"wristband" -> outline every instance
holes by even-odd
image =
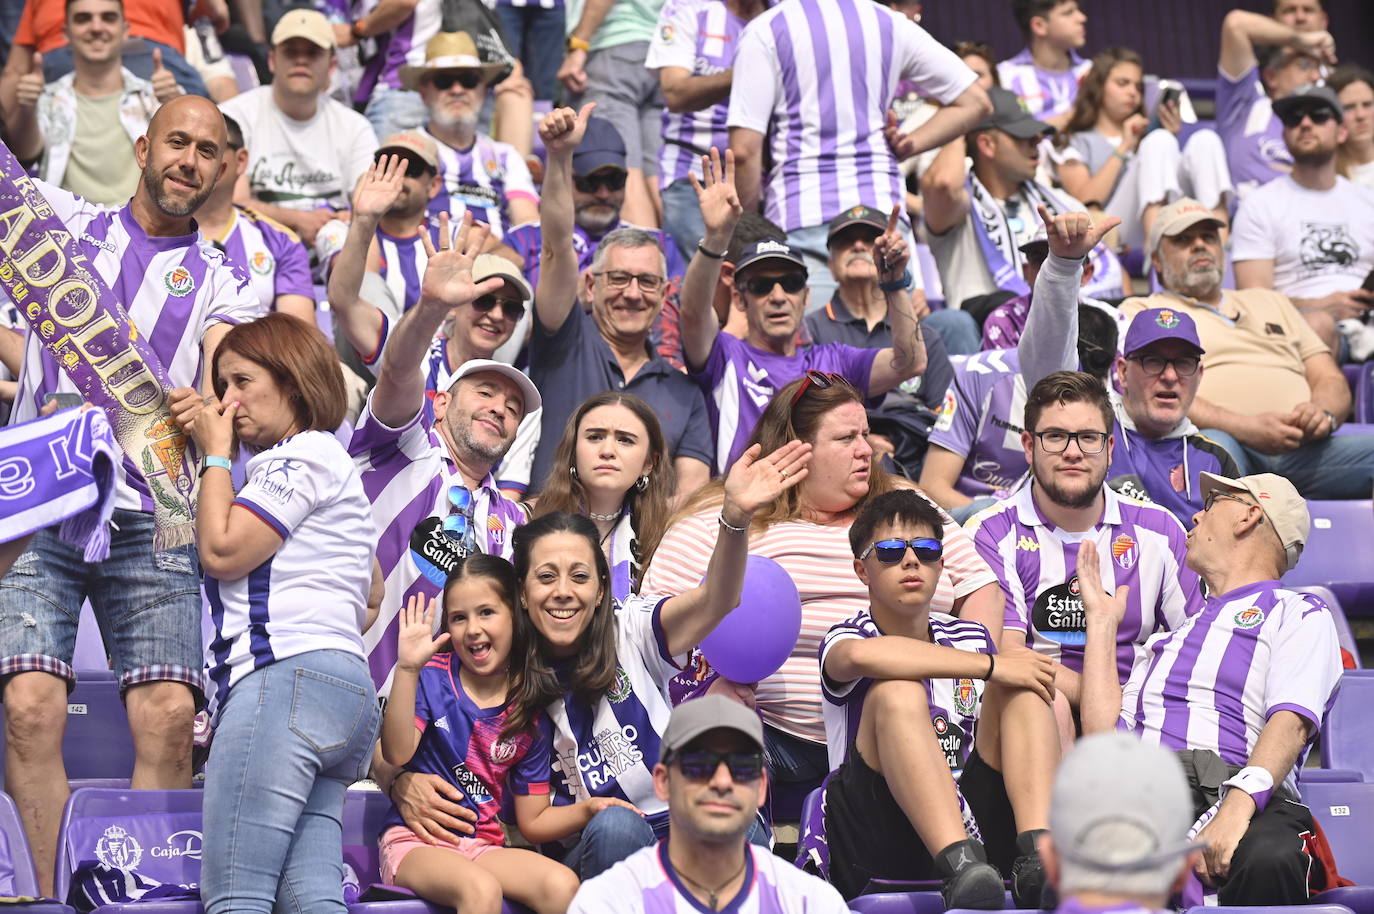
[[[198,476],[203,477],[210,468],[217,467],[232,472],[232,465],[230,460],[224,457],[212,456],[207,456],[202,459],[202,464]]]
[[[737,534],[743,534],[747,532],[749,526],[737,527],[732,525],[724,518],[723,509],[718,519],[719,525],[729,532]]]
[[[1225,798],[1226,788],[1237,788],[1248,794],[1255,803],[1256,812],[1262,812],[1267,804],[1274,786],[1272,774],[1265,768],[1257,766],[1247,766],[1221,785],[1220,797]]]
[[[566,40],[565,47],[567,52],[579,51],[588,52],[591,47],[590,42],[574,35],[569,35]]]
[[[712,259],[723,261],[726,255],[726,252],[715,252],[708,249],[699,240],[697,247],[698,252]]]
[[[1123,164],[1129,162],[1129,158],[1128,155],[1122,153],[1118,150],[1112,152],[1112,157],[1120,160]]]
[[[986,675],[983,678],[984,681],[991,681],[995,668],[995,655],[991,654],[988,654],[989,664],[989,668]]]
[[[897,279],[889,281],[880,281],[879,286],[880,290],[886,293],[900,291],[910,289],[913,283],[913,277],[909,268],[904,271],[901,277]]]

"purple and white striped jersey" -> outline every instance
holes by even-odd
[[[330,649],[363,656],[362,629],[371,581],[371,561],[376,531],[357,468],[332,433],[305,430],[251,457],[246,467],[247,481],[233,502],[261,519],[283,540],[277,551],[257,568],[234,580],[219,580],[207,573],[203,585],[217,635],[207,648],[208,677],[214,689],[211,699],[221,707],[234,683],[257,668],[307,651]]]
[[[315,295],[309,264],[309,255],[298,236],[289,228],[248,208],[235,206],[229,229],[222,237],[209,240],[226,255],[228,261],[238,267],[248,276],[252,290],[265,310],[273,310],[276,296],[292,294],[314,299]]]
[[[1035,66],[1029,46],[1011,58],[996,64],[1001,86],[1017,94],[1030,114],[1042,119],[1071,111],[1075,103],[1080,82],[1091,68],[1092,62],[1073,51],[1069,52],[1071,64],[1067,71],[1047,71]]]
[[[1257,582],[1204,600],[1200,610],[1171,632],[1162,632],[1149,639],[1122,692],[1122,714],[1117,726],[1170,749],[1211,749],[1230,765],[1246,765],[1267,719],[1276,711],[1289,710],[1310,721],[1313,739],[1333,701],[1342,671],[1337,632],[1329,609],[1319,597],[1283,589],[1278,581]],[[1295,772],[1304,765],[1310,740],[1284,782],[1295,793]]]
[[[196,231],[186,236],[149,236],[134,218],[128,205],[115,209],[104,208],[39,180],[35,184],[49,202],[56,216],[69,228],[90,266],[106,283],[161,362],[174,387],[199,387],[202,379],[202,336],[216,323],[236,324],[259,318],[266,312],[249,288],[249,279]],[[29,333],[26,340],[17,393],[10,419],[11,425],[35,419],[48,392],[78,393],[77,389],[40,342],[36,334]],[[152,513],[154,504],[141,470],[121,450],[115,507]]]
[[[371,414],[370,397],[349,444],[349,452],[357,465],[379,535],[375,549],[386,589],[378,619],[363,637],[374,682],[388,687],[395,661],[399,611],[411,594],[438,595],[447,572],[458,554],[441,527],[450,510],[449,488],[465,484],[445,445],[421,409],[400,429],[387,428]],[[510,559],[512,531],[527,518],[522,507],[501,495],[490,473],[473,492],[471,520],[477,551]]]
[[[429,211],[434,218],[447,211],[456,225],[466,211],[472,213],[474,221],[489,224],[494,238],[501,239],[512,226],[506,202],[515,198],[525,198],[537,205],[539,200],[530,172],[523,157],[514,147],[479,133],[472,146],[466,150],[457,149],[437,137],[433,137],[439,156],[441,188],[430,202]]]
[[[495,5],[521,8],[532,7],[549,10],[555,10],[564,8],[564,0],[496,0]]]
[[[826,655],[833,646],[847,639],[884,637],[868,610],[862,610],[853,618],[831,627],[820,647],[821,680],[824,700],[823,707],[830,769],[834,770],[843,762],[859,731],[864,700],[874,680],[866,677],[848,682],[838,682],[823,673]],[[934,678],[921,681],[926,690],[932,725],[947,762],[957,778],[971,753],[979,700],[987,683],[973,679]],[[932,612],[928,618],[931,643],[947,647],[986,654],[998,653],[988,631],[981,623],[961,620],[943,613]]]
[[[376,90],[384,88],[401,89],[399,71],[402,66],[421,66],[425,61],[427,44],[438,32],[441,27],[443,0],[419,0],[414,5],[412,13],[390,31],[374,37],[377,47],[376,54],[365,64],[355,96],[356,103],[366,104]]]
[[[1217,129],[1227,153],[1227,162],[1234,185],[1242,197],[1252,190],[1288,172],[1293,164],[1293,159],[1284,141],[1282,125],[1272,110],[1271,101],[1264,90],[1258,66],[1253,66],[1237,79],[1233,80],[1222,70],[1218,71],[1216,102]]]
[[[716,472],[723,474],[742,453],[763,411],[776,392],[812,369],[841,374],[860,392],[866,395],[873,361],[880,350],[853,347],[837,343],[799,347],[794,355],[788,356],[760,350],[721,330],[701,371],[689,371],[690,376],[700,385],[706,397],[709,417],[716,440]]]
[[[418,303],[423,275],[427,266],[428,258],[419,231],[408,237],[400,237],[391,235],[379,229],[375,232],[381,260],[378,272],[383,279],[402,313],[408,311]],[[437,249],[439,242],[437,221],[432,217],[425,222],[432,243]],[[387,331],[385,327],[381,338],[384,343]],[[380,344],[376,353],[380,354],[382,348]]]
[[[952,356],[954,376],[930,435],[929,442],[966,458],[954,489],[972,497],[992,495],[1012,490],[1029,469],[1021,440],[1026,393],[1017,349],[987,350],[968,356]]]
[[[975,547],[997,576],[1006,601],[1003,630],[1024,632],[1028,646],[1081,673],[1086,631],[1076,567],[1079,542],[1090,538],[1097,547],[1102,580],[1113,588],[1130,586],[1126,614],[1118,630],[1118,673],[1124,683],[1149,637],[1156,632],[1176,629],[1202,605],[1197,574],[1185,566],[1186,534],[1178,520],[1163,507],[1127,499],[1104,487],[1105,504],[1101,521],[1090,531],[1076,533],[1059,529],[1044,518],[1034,501],[1034,482],[972,518]]]
[[[896,95],[899,81],[912,80],[929,96],[947,105],[975,81],[976,75],[951,52],[905,16],[869,0],[785,0],[749,23],[739,37],[727,126],[748,128],[769,137],[772,167],[763,181],[764,214],[787,231],[821,225],[848,208],[865,204],[886,213],[904,199],[902,178],[883,133],[887,109]]]
[[[568,914],[698,914],[709,909],[696,899],[673,867],[668,852],[668,841],[640,849],[601,874],[583,883],[568,910]],[[746,842],[744,879],[740,892],[719,910],[733,914],[848,914],[849,908],[833,886],[760,847]]]
[[[645,66],[650,69],[673,67],[688,70],[693,77],[715,75],[732,68],[739,36],[746,23],[730,11],[724,0],[669,0],[660,13],[658,28],[650,44]],[[723,101],[701,110],[672,113],[665,107],[662,116],[662,143],[659,153],[659,184],[662,189],[692,174],[702,178],[700,159],[714,146],[724,152],[729,143],[727,123],[728,101]]]

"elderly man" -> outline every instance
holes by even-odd
[[[1299,904],[1308,901],[1310,860],[1303,837],[1316,830],[1310,812],[1299,801],[1295,780],[1339,683],[1341,664],[1336,629],[1329,610],[1320,598],[1283,589],[1278,579],[1297,563],[1311,526],[1306,505],[1290,481],[1269,473],[1233,479],[1204,474],[1204,508],[1188,538],[1187,564],[1205,580],[1208,596],[1201,609],[1172,631],[1158,633],[1146,643],[1124,687],[1117,676],[1117,628],[1131,596],[1120,586],[1107,593],[1098,574],[1096,546],[1086,542],[1080,547],[1081,593],[1087,629],[1083,674],[1082,720],[1085,733],[1121,728],[1180,754],[1193,792],[1193,811],[1205,823],[1197,835],[1205,850],[1196,870],[1203,882],[1216,890],[1220,905]]]
[[[542,264],[535,296],[535,316],[530,348],[531,376],[547,396],[531,480],[533,489],[542,486],[569,416],[586,397],[612,389],[632,393],[647,401],[658,415],[673,463],[679,493],[690,493],[707,481],[711,459],[711,438],[704,399],[691,380],[654,352],[648,336],[662,309],[667,284],[665,255],[657,234],[634,228],[612,231],[602,239],[590,266],[584,272],[574,243],[573,153],[587,132],[591,104],[577,112],[567,107],[550,112],[539,128],[549,155],[541,207],[542,227]]]
[[[1062,901],[1057,909],[1061,914],[1121,910],[1162,914],[1182,887],[1197,853],[1186,836],[1192,819],[1192,799],[1179,761],[1163,748],[1143,744],[1126,734],[1106,733],[1084,737],[1064,759],[1056,772],[1050,811],[1050,831],[1040,842],[1040,853],[1048,879]]]
[[[1202,377],[1188,417],[1234,456],[1242,471],[1270,471],[1289,478],[1307,498],[1367,498],[1374,481],[1374,434],[1334,435],[1351,407],[1350,389],[1330,352],[1284,295],[1266,289],[1223,290],[1224,255],[1218,215],[1186,197],[1163,208],[1152,228],[1149,249],[1164,292],[1123,302],[1120,309],[1130,317],[1145,309],[1164,308],[1190,316],[1196,324],[1200,345],[1205,351]]]
[[[654,793],[669,804],[670,836],[653,847],[643,848],[609,870],[583,883],[569,908],[569,914],[634,914],[645,911],[735,911],[752,914],[799,910],[821,914],[844,914],[848,910],[837,890],[745,839],[766,796],[767,781],[763,761],[763,728],[755,711],[720,695],[709,695],[680,704],[672,713],[661,743],[661,761],[653,768]]]

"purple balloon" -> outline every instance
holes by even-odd
[[[801,627],[801,607],[799,593],[791,577],[775,560],[751,553],[748,557],[740,602],[702,642],[701,648],[712,668],[728,679],[743,683],[758,682],[776,673],[790,655],[797,642]]]

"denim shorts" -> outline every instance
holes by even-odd
[[[55,526],[39,531],[0,583],[0,679],[22,672],[45,672],[67,679],[69,690],[76,681],[72,664],[82,603],[89,598],[122,692],[131,686],[154,681],[180,681],[194,690],[199,705],[204,692],[199,561],[193,544],[154,553],[152,514],[116,509],[109,557],[101,563],[85,563],[82,550],[60,540]]]

